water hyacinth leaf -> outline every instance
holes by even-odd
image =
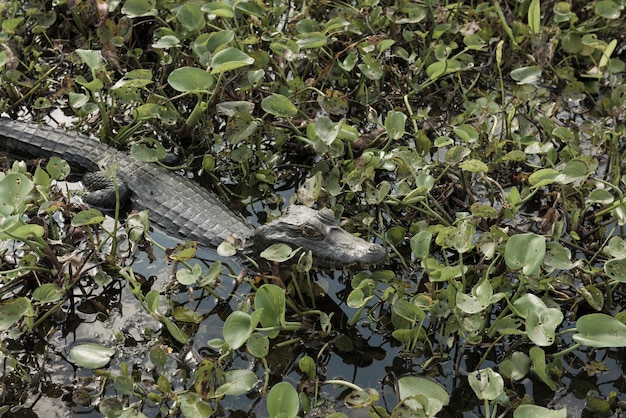
[[[283,117],[287,118],[295,116],[298,112],[298,108],[286,97],[280,94],[271,94],[263,99],[261,102],[261,106],[263,110],[267,113],[271,114],[278,117]]]
[[[305,355],[299,360],[298,365],[299,369],[306,374],[309,379],[314,379],[316,376],[316,366],[315,362],[313,358],[307,355]]]
[[[261,252],[260,256],[268,260],[280,263],[284,262],[290,259],[299,252],[299,248],[294,250],[288,245],[283,243],[279,243],[277,244],[273,244]]]
[[[310,49],[321,48],[327,44],[327,39],[325,35],[319,32],[311,32],[300,35],[296,41],[296,44],[302,49]]]
[[[503,395],[504,391],[504,381],[501,375],[490,368],[477,370],[469,374],[468,379],[470,385],[478,399],[492,401],[497,399]]]
[[[204,70],[194,67],[181,67],[172,71],[168,77],[168,84],[175,90],[181,92],[209,92],[214,82],[214,78]]]
[[[58,301],[65,295],[65,291],[58,286],[54,283],[45,283],[35,289],[32,295],[32,299],[42,304],[49,303],[53,303]]]
[[[469,159],[471,160],[466,160],[460,163],[459,167],[465,171],[475,173],[485,173],[489,171],[489,167],[483,162],[479,160],[475,159]]]
[[[531,370],[553,391],[557,390],[557,385],[548,374],[546,364],[545,354],[544,350],[539,347],[532,347],[529,351],[529,355],[532,362],[532,366]]]
[[[604,302],[604,296],[602,291],[593,285],[585,285],[587,286],[577,288],[578,293],[582,295],[585,300],[591,307],[597,311],[599,311],[603,308]]]
[[[0,180],[0,215],[7,216],[14,214],[19,214],[23,212],[23,205],[28,195],[34,187],[34,183],[25,175],[18,173],[10,173]]]
[[[183,268],[176,271],[176,278],[179,283],[183,285],[190,285],[195,284],[202,272],[201,268],[199,264],[194,264],[193,269]]]
[[[439,384],[435,382],[425,378],[413,376],[405,376],[398,379],[397,386],[399,400],[414,411],[419,411],[425,413],[427,417],[435,417],[443,408],[449,404],[450,398],[445,388]]]
[[[542,72],[541,68],[537,66],[531,66],[527,67],[522,67],[512,70],[510,75],[512,79],[516,81],[519,85],[528,84],[533,84],[539,82],[541,78]]]
[[[363,63],[357,65],[362,74],[367,78],[371,80],[378,80],[382,78],[383,74],[383,67],[381,63],[369,54],[367,54],[362,57]]]
[[[596,3],[594,10],[597,15],[605,19],[614,20],[620,17],[623,6],[621,6],[613,0],[601,0]]]
[[[598,348],[626,347],[626,325],[611,316],[600,313],[595,313],[582,316],[576,321],[576,330],[579,332],[573,336],[574,341],[580,344]]]
[[[234,311],[229,315],[224,323],[223,330],[224,339],[233,350],[236,350],[245,344],[252,333],[254,329],[250,315],[241,311]]]
[[[74,109],[79,109],[86,105],[89,101],[89,96],[85,94],[80,93],[70,92],[68,97],[69,99],[70,106]]]
[[[158,13],[155,7],[155,0],[126,0],[122,8],[122,13],[130,18],[150,16],[156,16]]]
[[[233,47],[228,47],[216,53],[211,60],[211,74],[218,74],[222,73],[253,64],[255,59],[238,49]]]
[[[541,4],[540,0],[531,0],[531,2],[528,11],[528,25],[530,29],[532,34],[539,34],[541,31]]]
[[[133,142],[130,149],[131,156],[137,160],[143,162],[155,162],[160,161],[166,157],[166,151],[161,142],[153,138],[146,138],[138,142]]]
[[[188,392],[178,395],[177,397],[182,414],[186,417],[190,417],[207,418],[212,417],[214,412],[210,404],[202,400],[201,396],[194,392]]]
[[[544,407],[533,405],[523,404],[516,408],[513,414],[513,418],[567,418],[567,408],[556,410],[551,410]]]
[[[72,218],[71,222],[72,226],[82,226],[100,224],[105,220],[105,216],[97,209],[93,209],[84,210],[78,213]]]
[[[453,59],[446,59],[444,60],[435,62],[427,67],[426,72],[427,76],[432,80],[436,80],[441,77],[450,74],[460,71],[463,67],[460,61]]]
[[[562,322],[564,318],[563,313],[559,310],[555,308],[547,308],[544,310],[530,311],[527,313],[525,325],[526,333],[530,340],[538,346],[549,346],[553,344],[555,340],[556,329]]]
[[[479,135],[477,129],[473,126],[468,124],[464,124],[457,127],[453,130],[455,134],[463,141],[469,143],[475,143],[479,139]]]
[[[468,314],[476,314],[482,312],[491,305],[504,297],[504,293],[498,293],[494,295],[492,286],[489,280],[483,279],[472,289],[472,294],[465,294],[461,292],[457,293],[456,307]]]
[[[201,10],[200,5],[191,2],[183,3],[183,5],[178,11],[176,15],[177,19],[186,30],[191,32],[200,30],[205,27],[205,22],[204,15]]]
[[[532,174],[528,178],[528,182],[535,188],[536,188],[551,184],[555,182],[560,174],[557,170],[550,168],[538,170]]]
[[[76,344],[70,351],[70,359],[79,366],[91,369],[95,369],[103,367],[107,365],[116,351],[115,349],[107,347],[94,343]]]
[[[421,259],[426,258],[430,253],[430,246],[433,236],[431,232],[425,230],[419,232],[411,238],[410,242],[410,246],[413,254],[416,258]]]
[[[518,381],[522,379],[527,375],[530,370],[531,365],[531,361],[529,356],[522,352],[516,351],[508,358],[501,362],[499,366],[499,370],[505,377],[514,381]]]
[[[248,352],[257,358],[261,358],[267,356],[269,352],[269,341],[268,337],[262,334],[258,333],[253,333],[248,339],[247,344],[247,348]]]
[[[165,49],[177,47],[181,46],[181,42],[179,38],[173,35],[164,35],[156,40],[152,45],[153,48],[160,49]]]
[[[620,237],[615,236],[610,239],[607,247],[606,247],[610,255],[615,258],[626,258],[626,241]]]
[[[404,113],[392,110],[390,110],[387,114],[385,121],[385,128],[387,133],[391,139],[396,140],[401,138],[405,133],[405,125],[407,117]]]
[[[611,204],[614,200],[614,196],[608,191],[604,189],[595,189],[587,195],[586,200],[587,203],[595,203],[607,205]]]
[[[167,330],[174,339],[182,344],[186,344],[190,340],[190,336],[189,336],[175,324],[172,320],[165,316],[159,315],[159,321],[164,324]]]
[[[267,397],[267,405],[269,416],[271,418],[295,418],[300,410],[300,403],[297,391],[289,382],[280,382],[272,387]]]
[[[558,242],[548,242],[546,253],[544,259],[544,265],[557,269],[564,270],[569,270],[574,268],[580,264],[580,262],[571,262],[571,251],[560,243]]]
[[[349,393],[344,399],[345,404],[349,408],[365,408],[369,407],[373,405],[379,400],[380,396],[376,390],[372,388],[367,388],[363,390],[355,390]]]
[[[230,396],[238,396],[249,392],[259,379],[254,372],[250,370],[230,370],[225,373],[224,377],[226,381],[224,384],[217,388],[213,397],[218,398],[229,395]]]
[[[216,1],[210,3],[204,4],[201,9],[202,11],[206,12],[209,20],[214,20],[218,17],[225,18],[234,18],[234,13],[233,9],[231,5],[224,2]]]
[[[33,316],[33,311],[31,303],[29,299],[25,297],[18,297],[2,303],[0,305],[0,331],[5,331],[13,326],[24,316]]]
[[[543,262],[546,250],[546,237],[531,233],[517,234],[509,238],[506,244],[505,251],[505,261],[507,266],[514,270],[522,269],[523,274],[528,275],[535,275],[539,273]]]
[[[607,275],[611,279],[621,283],[626,283],[626,259],[611,259],[605,263],[604,267],[604,271]]]
[[[343,124],[342,121],[337,122],[333,122],[329,117],[325,116],[321,116],[315,121],[314,126],[315,133],[316,133],[318,138],[326,144],[330,145],[334,142],[338,135],[340,131]]]
[[[104,68],[102,57],[102,52],[99,50],[89,50],[77,49],[76,52],[85,63],[89,66],[92,71],[100,70]]]
[[[409,321],[409,323],[414,324],[421,321],[425,318],[425,314],[423,310],[418,307],[414,304],[407,301],[401,300],[397,300],[393,305],[393,313]]]
[[[279,327],[285,324],[285,309],[286,304],[285,295],[283,289],[278,286],[270,284],[264,284],[257,291],[254,301],[255,310],[259,310],[262,309],[262,313],[260,316],[260,321],[263,327]],[[269,337],[274,338],[278,333],[278,329],[277,331],[268,333]]]

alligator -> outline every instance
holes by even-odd
[[[193,181],[156,164],[140,162],[129,155],[88,136],[43,125],[0,118],[0,149],[21,156],[45,157],[58,156],[82,171],[95,172],[99,170],[99,163],[117,164],[117,177],[130,189],[129,198],[134,210],[148,209],[151,222],[169,235],[198,242],[202,246],[215,248],[227,239],[235,237],[243,243],[239,254],[259,262],[260,253],[272,244],[283,243],[303,251],[311,250],[315,267],[331,268],[356,264],[365,265],[378,263],[386,257],[386,252],[382,246],[364,240],[347,232],[336,224],[334,213],[329,209],[316,210],[300,205],[289,205],[280,217],[258,228],[254,227],[241,216],[233,211],[212,192]]]

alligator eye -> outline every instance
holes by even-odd
[[[320,236],[321,232],[316,228],[312,226],[308,225],[304,224],[306,225],[302,225],[301,230],[303,236],[311,238]]]

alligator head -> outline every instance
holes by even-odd
[[[284,243],[295,249],[300,247],[304,251],[312,251],[314,266],[325,268],[357,264],[364,265],[373,264],[381,261],[386,257],[387,253],[381,245],[368,242],[351,234],[340,227],[336,223],[333,211],[329,209],[315,210],[301,205],[290,205],[282,216],[271,222],[256,229],[250,238],[255,252],[260,252],[273,244]]]

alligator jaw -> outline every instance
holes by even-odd
[[[293,205],[288,207],[281,217],[255,230],[251,238],[255,253],[260,252],[271,245],[278,243],[283,243],[292,247],[312,252],[314,266],[324,268],[332,268],[336,266],[363,265],[375,264],[383,260],[387,255],[385,249],[380,245],[368,242],[347,232],[336,224],[333,212],[329,209],[316,210],[303,206]]]

